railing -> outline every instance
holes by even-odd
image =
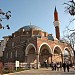
[[[19,63],[19,67],[22,68],[36,68],[36,62],[35,64],[33,63]],[[15,68],[15,63],[7,62],[9,63],[4,63],[4,68],[8,68],[11,67]]]

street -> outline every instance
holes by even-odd
[[[27,70],[19,72],[7,74],[3,74],[6,75],[75,75],[75,70],[71,69],[70,68],[70,72],[57,71],[51,71],[50,69],[42,68],[41,69],[37,69]]]

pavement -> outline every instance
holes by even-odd
[[[62,71],[64,70],[60,71],[52,71],[49,67],[48,69],[46,68],[39,68],[41,69],[36,69],[26,70],[19,72],[12,73],[6,74],[2,74],[5,75],[75,75],[75,70],[72,68],[71,67],[70,72],[65,71],[67,72]]]

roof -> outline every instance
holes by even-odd
[[[32,29],[37,30],[43,31],[40,27],[33,25],[26,25],[28,26],[24,26],[17,31],[19,31],[24,29],[25,31],[28,30]]]

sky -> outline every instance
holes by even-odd
[[[49,33],[49,34],[53,34],[54,38],[55,36],[55,30],[53,22],[54,22],[54,12],[55,6],[56,6],[58,13],[60,24],[60,34],[62,39],[63,35],[63,31],[67,28],[66,27],[69,23],[70,19],[71,21],[73,17],[71,16],[66,12],[64,12],[65,10],[65,6],[67,5],[64,5],[64,2],[70,1],[68,0],[0,0],[0,9],[1,9],[5,12],[9,11],[10,9],[11,13],[11,18],[8,20],[4,20],[1,22],[3,26],[7,25],[8,23],[10,26],[10,30],[4,29],[0,29],[0,40],[4,39],[1,37],[11,35],[20,28],[24,26],[30,25],[31,22],[31,25],[35,25],[41,28],[45,31]],[[74,28],[74,23],[71,23],[70,28]]]

